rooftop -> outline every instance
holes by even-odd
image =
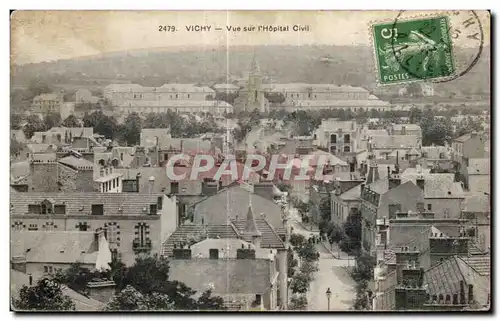
[[[252,209],[256,214],[258,218],[262,213],[266,215],[266,220],[275,228],[283,227],[282,216],[282,208],[271,200],[256,194],[250,192],[240,185],[233,185],[223,189],[214,195],[208,197],[193,205],[194,207],[194,221],[198,224],[202,224],[202,219],[205,224],[211,225],[216,224],[226,224],[229,219],[242,218],[246,217],[251,198]]]
[[[94,240],[94,232],[64,231],[13,231],[11,234],[11,257],[25,257],[27,262],[73,263],[78,262],[89,264],[95,264],[97,260],[97,245]]]
[[[93,170],[95,164],[89,161],[84,158],[78,158],[72,155],[59,159],[59,163],[66,165],[78,170]]]
[[[66,215],[91,215],[91,211],[92,205],[103,204],[104,215],[149,215],[149,204],[157,204],[158,197],[163,197],[163,194],[124,193],[103,193],[93,192],[83,193],[75,192],[55,193],[33,192],[27,193],[17,193],[15,197],[11,197],[10,203],[12,204],[11,215],[24,215],[28,214],[28,205],[35,205],[47,200],[56,205],[65,205],[65,209]]]

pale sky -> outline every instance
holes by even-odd
[[[370,26],[373,21],[393,21],[398,15],[398,11],[168,11],[17,11],[11,15],[11,55],[12,63],[21,64],[79,57],[121,51],[154,48],[169,48],[181,46],[198,46],[202,48],[248,45],[298,45],[311,44],[344,45],[371,45]],[[239,32],[227,32],[226,26],[244,27],[258,25],[291,26],[296,25],[309,26],[310,32]],[[483,28],[485,45],[489,45],[490,18],[487,11],[476,12],[480,17]],[[185,27],[192,25],[210,25],[212,30],[204,32],[188,32]],[[159,25],[176,27],[176,32],[159,32]],[[418,16],[421,12],[410,13]],[[222,31],[214,30],[218,26]]]

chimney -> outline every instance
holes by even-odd
[[[391,174],[389,178],[389,189],[392,189],[398,187],[400,184],[401,186],[401,179],[399,173],[397,174]]]
[[[379,175],[378,168],[377,164],[373,161],[371,161],[370,164],[369,170],[366,183],[369,184],[370,184],[376,181],[380,178]]]
[[[155,178],[154,176],[150,176],[149,179],[149,195],[151,195],[153,191],[154,186]]]
[[[136,178],[136,192],[139,193],[139,188],[140,190],[139,185],[140,181],[141,173],[137,173]]]
[[[469,284],[468,287],[468,302],[469,304],[473,302],[474,300],[474,295],[473,290],[474,286],[471,284]]]
[[[419,175],[416,180],[416,184],[423,192],[425,189],[425,180],[423,175]]]
[[[163,196],[158,196],[157,201],[157,208],[158,210],[162,210],[163,198]]]
[[[462,280],[460,280],[460,304],[466,304],[465,293],[465,288],[464,281]]]

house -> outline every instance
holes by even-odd
[[[78,261],[84,269],[103,271],[110,269],[109,264],[111,261],[111,252],[103,229],[93,232],[71,231],[57,231],[53,230],[33,231],[28,229],[23,231],[15,230],[11,233],[11,260],[12,268],[32,276],[34,280],[53,275],[57,272],[65,270]]]
[[[485,142],[483,138],[477,132],[473,132],[456,138],[452,142],[452,158],[454,162],[458,163],[462,174],[465,174],[468,163],[468,159],[473,158],[483,158],[485,154]]]
[[[228,219],[225,224],[211,224],[181,225],[164,244],[162,254],[171,258],[169,275],[170,279],[184,282],[189,286],[199,291],[211,288],[214,294],[223,296],[226,301],[236,302],[240,305],[260,306],[267,310],[274,310],[279,307],[286,309],[288,300],[287,295],[287,279],[286,249],[284,244],[277,233],[264,217],[256,218],[254,213],[253,206],[248,206],[245,218]]]
[[[33,99],[32,106],[32,112],[39,115],[43,116],[49,113],[60,113],[60,108],[63,103],[63,95],[60,93],[46,93],[35,96]]]
[[[491,179],[490,166],[491,160],[488,158],[469,158],[468,162],[467,171],[465,178],[465,185],[470,192],[474,192],[481,193],[485,192],[490,193],[490,183]]]
[[[469,297],[468,304],[477,299],[481,290],[481,296],[487,295],[488,290],[484,288],[485,277],[477,278],[478,275],[489,275],[489,269],[485,267],[484,254],[476,255],[465,232],[467,221],[459,219],[440,219],[434,217],[434,213],[426,211],[417,213],[411,212],[398,212],[395,218],[379,224],[380,232],[378,239],[377,266],[374,271],[375,285],[375,294],[373,302],[373,310],[440,310],[439,308],[463,310],[464,306],[463,297],[458,303],[458,292],[467,293],[466,288],[476,298]],[[461,269],[448,270],[445,274],[441,269],[447,264],[453,264],[457,267],[456,262]],[[487,303],[484,297],[479,302]],[[452,300],[452,296],[457,296]],[[460,285],[461,281],[465,283]]]
[[[78,103],[85,103],[96,104],[100,101],[99,97],[93,96],[93,94],[87,89],[80,89],[76,91],[75,96],[75,102]]]
[[[75,305],[75,311],[101,311],[105,307],[105,303],[99,301],[88,297],[75,291],[64,285],[62,285],[61,288],[62,294],[68,296],[72,300]],[[20,271],[10,268],[10,280],[11,288],[10,286],[11,300],[13,301],[19,298],[19,292],[23,286],[31,286],[35,285],[35,281],[32,276]],[[13,310],[17,307],[12,306]]]
[[[28,232],[35,231],[54,231],[58,232],[89,231],[103,228],[106,232],[106,239],[110,245],[111,250],[122,259],[125,264],[134,264],[136,253],[160,253],[161,245],[179,225],[175,196],[169,197],[162,194],[106,193],[81,193],[77,192],[55,193],[36,193],[30,192],[13,194],[10,201],[11,230]]]
[[[358,129],[356,121],[339,121],[332,119],[325,120],[322,120],[321,124],[314,134],[314,139],[317,140],[320,147],[325,148],[334,155],[342,155],[345,153],[353,153],[358,151],[359,127]]]
[[[398,154],[402,159],[408,159],[409,152],[414,148],[418,150],[421,146],[421,140],[419,136],[413,135],[390,135],[388,136],[384,135],[378,136],[374,135],[369,139],[368,146],[368,151],[374,154],[376,159],[384,158],[387,159],[394,157]]]
[[[451,173],[430,173],[428,169],[426,170],[422,169],[418,164],[418,168],[407,168],[401,175],[402,179],[411,181],[421,188],[424,194],[424,205],[426,210],[435,212],[438,217],[451,218],[458,218],[461,216],[462,206],[461,204],[464,197],[464,191],[460,182],[455,182],[455,175]]]
[[[395,218],[397,212],[406,211],[417,211],[417,203],[423,203],[424,197],[423,192],[417,185],[410,181],[404,181],[398,171],[394,171],[389,173],[387,177],[382,177],[378,180],[368,185],[361,183],[361,195],[360,193],[361,202],[360,207],[362,219],[362,239],[365,249],[373,253],[375,252],[377,228],[377,219],[388,219]]]
[[[472,237],[480,249],[484,252],[490,252],[491,242],[491,223],[490,219],[491,213],[490,196],[482,193],[468,193],[464,195],[464,199],[462,202],[462,218],[467,219],[469,222],[470,227],[467,234]]]
[[[239,87],[233,84],[216,84],[212,87],[215,89],[216,93],[236,93],[239,91]]]

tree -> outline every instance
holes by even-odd
[[[29,115],[26,120],[26,123],[23,128],[23,131],[25,135],[26,139],[31,139],[34,134],[34,132],[38,132],[47,130],[44,123],[42,121],[37,115]]]
[[[47,113],[49,114],[45,115],[43,121],[47,130],[51,129],[51,128],[59,126],[61,122],[61,118],[60,114],[56,113]]]
[[[409,122],[413,124],[418,124],[421,122],[423,115],[423,113],[421,109],[416,107],[417,106],[413,106],[410,110],[409,115]]]
[[[286,99],[282,92],[266,92],[264,95],[267,100],[268,100],[270,104],[279,104],[284,103]]]
[[[117,134],[118,124],[117,126],[116,120],[112,117],[107,116],[102,113],[102,111],[96,111],[83,117],[83,122],[85,127],[93,127],[95,132],[105,136],[106,138],[113,139]]]
[[[296,294],[291,297],[290,302],[289,309],[292,310],[306,310],[308,305],[307,296],[304,294],[302,294],[298,295]]]
[[[128,145],[132,146],[140,144],[140,136],[142,128],[142,120],[137,113],[133,112],[126,117],[124,124],[119,127],[120,140],[124,141]]]
[[[373,279],[373,274],[374,268],[376,264],[376,259],[368,254],[360,253],[356,259],[356,265],[352,271],[351,275],[354,280],[358,282],[363,280],[368,281]]]
[[[306,261],[317,261],[318,259],[317,252],[315,248],[314,244],[307,242],[304,246],[300,247],[297,252],[300,258]]]
[[[58,311],[73,310],[75,309],[75,305],[71,298],[63,294],[63,293],[58,282],[50,279],[40,279],[35,286],[28,287],[26,285],[21,288],[19,294],[19,299],[14,301],[14,307],[19,310],[50,311]]]
[[[310,276],[307,275],[303,273],[299,273],[293,278],[291,286],[292,293],[305,293],[308,291],[310,279]]]
[[[11,113],[10,116],[10,126],[12,130],[17,130],[21,129],[22,116],[18,114]]]
[[[292,234],[290,238],[290,244],[294,247],[300,248],[301,247],[306,243],[306,240],[304,236],[300,234]]]
[[[297,258],[296,260],[294,257],[294,253],[292,249],[288,249],[287,254],[287,274],[290,278],[294,276],[295,272],[295,268],[298,264]]]
[[[202,295],[198,298],[197,302],[197,306],[199,310],[223,310],[224,308],[224,302],[222,298],[220,297],[213,297],[212,294],[212,290],[209,289],[202,293]]]
[[[65,127],[79,127],[79,120],[73,115],[69,115],[62,123],[61,125]]]
[[[137,311],[160,310],[174,310],[174,305],[169,300],[168,296],[158,293],[144,294],[138,291],[133,286],[128,285],[121,291],[114,296],[112,298],[106,306],[104,310],[107,311]]]
[[[196,292],[181,282],[168,280],[169,276],[169,269],[168,260],[154,256],[143,256],[137,257],[134,265],[128,268],[122,281],[121,286],[123,288],[129,285],[144,295],[162,294],[168,297],[169,303],[173,304],[174,309],[179,310],[189,310],[200,309],[199,304],[204,304],[204,308],[208,306],[212,308],[216,306],[220,309],[223,309],[223,305],[219,305],[222,301],[217,297],[210,297],[211,292],[205,293],[201,302],[191,298]]]

